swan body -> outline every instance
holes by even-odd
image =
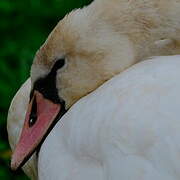
[[[38,161],[38,171],[40,180],[85,180],[117,180],[121,179],[126,180],[180,180],[180,163],[179,159],[180,153],[180,145],[179,141],[180,137],[180,121],[179,117],[180,97],[180,56],[168,56],[166,57],[156,57],[133,66],[110,80],[96,90],[73,105],[70,110],[66,113],[56,125],[46,139],[41,148]]]

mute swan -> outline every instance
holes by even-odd
[[[180,164],[178,159],[179,155],[179,143],[180,133],[179,112],[180,102],[179,95],[180,85],[179,81],[180,75],[180,56],[168,56],[166,57],[156,57],[133,66],[107,82],[96,90],[73,105],[70,109],[61,119],[53,129],[42,145],[39,153],[38,166],[39,179],[47,180],[52,179],[71,179],[78,180],[85,179],[104,180],[106,179],[117,180],[121,179],[126,180],[137,180],[141,179],[146,180],[179,180],[180,176],[179,170]],[[8,118],[9,128],[8,134],[13,136],[9,138],[13,144],[17,143],[17,135],[20,132],[12,133],[14,127],[17,131],[21,130],[29,95],[30,81],[27,81],[15,97],[11,106]],[[37,175],[36,168],[36,160],[28,166],[33,169],[33,173]],[[11,121],[15,121],[13,125]]]
[[[82,9],[75,10],[68,15],[61,21],[57,25],[50,35],[47,40],[37,53],[34,60],[31,70],[31,77],[32,85],[31,96],[20,140],[15,149],[12,157],[11,166],[14,170],[23,165],[26,161],[33,153],[45,138],[55,122],[63,115],[65,111],[71,107],[75,102],[84,96],[93,91],[105,82],[140,60],[142,60],[146,57],[154,55],[173,54],[179,52],[180,12],[180,1],[174,0],[162,0],[164,1],[150,0],[127,1],[121,0],[95,0],[92,4]],[[168,39],[171,43],[163,47],[155,45],[155,42],[162,39]]]

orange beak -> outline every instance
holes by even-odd
[[[48,134],[50,128],[53,126],[55,121],[59,115],[61,109],[61,105],[60,104],[56,104],[49,100],[45,98],[44,98],[42,94],[35,90],[32,98],[29,104],[24,124],[19,141],[12,156],[11,165],[11,169],[15,170],[22,166],[31,156],[39,146]]]

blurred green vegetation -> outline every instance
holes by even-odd
[[[0,50],[0,98],[1,96],[0,105],[0,172],[0,179],[5,180],[12,179],[19,180],[28,179],[21,171],[13,173],[9,168],[10,158],[10,151],[7,138],[6,125],[7,112],[12,98],[22,83],[26,80],[29,75],[29,72],[33,57],[36,51],[45,40],[48,35],[57,23],[66,13],[70,12],[73,8],[78,8],[90,3],[91,0],[14,0],[0,0],[0,33],[1,37]]]

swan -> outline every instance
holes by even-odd
[[[27,163],[31,163],[28,168],[34,169],[32,173],[37,175],[37,169],[33,167],[38,166],[38,180],[61,179],[61,180],[70,179],[78,180],[85,179],[103,180],[107,179],[116,180],[122,179],[127,180],[137,180],[141,179],[146,180],[156,179],[171,180],[179,180],[180,176],[179,170],[180,164],[178,159],[179,155],[179,143],[180,129],[178,116],[180,104],[180,100],[178,99],[180,87],[179,79],[180,75],[180,56],[169,56],[165,57],[155,57],[134,65],[105,83],[100,87],[74,104],[55,126],[45,140],[38,154],[38,161],[30,159]],[[12,130],[16,127],[16,131],[21,131],[27,105],[29,101],[30,85],[29,79],[21,88],[18,92],[13,101],[10,108],[8,117],[9,127],[9,136],[12,135],[11,140],[12,145],[17,143],[17,135],[21,133],[10,134]],[[24,109],[20,108],[23,104]],[[15,124],[11,124],[13,120]],[[32,174],[28,174],[31,178]]]
[[[82,9],[74,10],[59,22],[46,41],[36,53],[31,70],[31,80],[32,86],[30,96],[30,100],[20,138],[13,153],[11,163],[11,167],[15,170],[23,165],[39,147],[55,124],[72,105],[80,99],[96,89],[105,82],[134,64],[150,56],[154,55],[175,54],[179,52],[179,43],[180,21],[179,17],[180,11],[180,2],[176,0],[166,0],[162,1],[152,0],[124,1],[125,0],[95,0],[88,6]],[[170,43],[159,47],[155,42],[166,38]]]

